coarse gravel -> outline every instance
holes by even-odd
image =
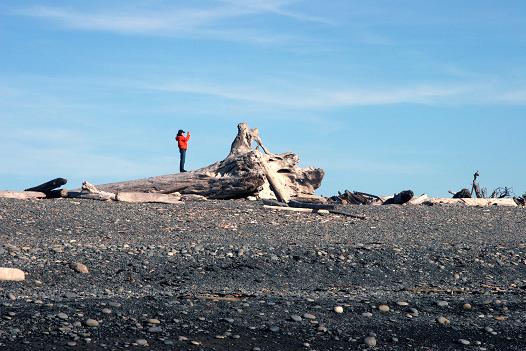
[[[190,202],[181,205],[141,204],[65,199],[30,201],[0,199],[0,267],[20,268],[28,274],[24,282],[0,282],[0,350],[351,350],[358,349],[395,350],[526,350],[526,210],[522,208],[481,208],[458,206],[346,206],[343,210],[368,216],[366,221],[335,215],[288,212],[264,209],[260,202],[243,200]]]

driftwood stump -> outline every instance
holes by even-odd
[[[295,153],[272,154],[263,144],[258,129],[250,129],[246,123],[239,123],[238,132],[231,146],[230,152],[225,159],[203,168],[194,171],[115,183],[97,185],[97,189],[113,193],[126,192],[154,192],[166,194],[175,193],[200,195],[213,199],[231,199],[255,196],[262,198],[274,198],[285,202],[293,198],[312,195],[320,185],[324,175],[323,170],[318,168],[299,168],[299,157]],[[257,143],[256,150],[252,146],[253,142]]]

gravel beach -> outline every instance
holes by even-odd
[[[335,215],[285,212],[264,209],[262,203],[241,200],[190,202],[181,205],[137,204],[66,199],[35,201],[0,199],[0,267],[20,268],[27,274],[24,282],[0,282],[0,350],[342,350],[367,349],[390,350],[526,350],[526,211],[522,208],[479,208],[456,206],[347,206],[345,211],[368,216],[367,221]]]

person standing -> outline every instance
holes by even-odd
[[[188,146],[188,142],[190,139],[190,132],[188,131],[186,136],[184,136],[184,132],[183,130],[179,130],[175,139],[177,140],[180,153],[180,172],[187,172],[184,167],[185,163],[186,153]]]

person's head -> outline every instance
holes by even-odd
[[[177,134],[178,136],[183,135],[184,131],[180,129]]]

